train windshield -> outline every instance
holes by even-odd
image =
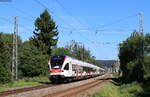
[[[51,59],[51,68],[54,69],[60,69],[62,67],[65,57],[66,56],[55,55],[57,56],[53,56]]]

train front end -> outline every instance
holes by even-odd
[[[66,56],[64,55],[55,55],[54,57],[53,55],[49,61],[49,70],[50,74],[49,72],[49,79],[52,80],[50,81],[54,83],[59,82],[64,80],[65,78],[64,70],[62,69]]]

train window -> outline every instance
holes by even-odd
[[[64,70],[69,70],[69,63],[67,63],[64,68]]]
[[[76,65],[74,64],[72,64],[72,71],[76,71]]]
[[[65,57],[65,56],[56,55],[52,57],[51,60],[51,65],[52,69],[60,69],[62,67]]]

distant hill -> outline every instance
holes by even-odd
[[[97,60],[97,62],[100,62],[98,63],[103,65],[101,66],[112,67],[112,63],[113,65],[115,61],[116,63],[116,60]]]

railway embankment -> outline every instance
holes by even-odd
[[[41,85],[47,84],[51,84],[51,83],[48,78],[47,76],[43,77],[40,77],[26,78],[21,79],[17,81],[4,84],[0,84],[0,92],[2,92],[12,90],[24,88],[36,86]]]
[[[101,79],[106,79],[106,78],[111,76],[109,75],[103,75],[98,77],[85,80],[77,81],[68,83],[64,83],[55,85],[50,85],[46,87],[36,88],[34,89],[26,88],[24,92],[24,90],[16,91],[14,91],[0,95],[0,97],[70,97],[79,95],[79,97],[84,93],[91,94],[89,93],[91,92],[87,93],[87,91],[93,88],[98,86],[104,82],[105,82],[105,81]]]
[[[150,97],[150,86],[148,85],[144,86],[146,85],[142,83],[135,82],[129,83],[124,84],[126,83],[120,84],[118,82],[116,77],[115,80],[108,81],[107,83],[103,84],[103,89],[98,89],[100,90],[95,93],[89,96],[92,97]]]

